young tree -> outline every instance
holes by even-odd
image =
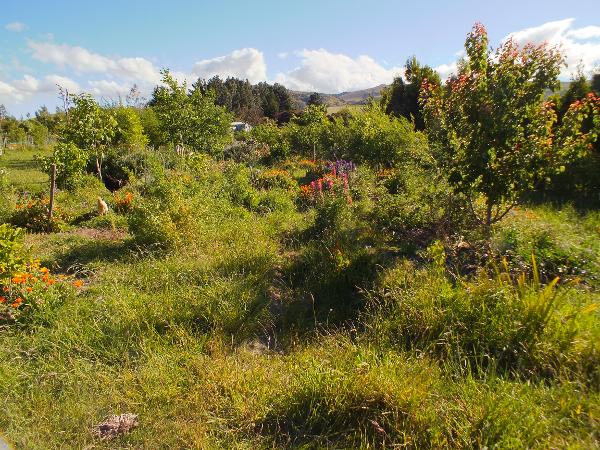
[[[329,128],[330,124],[323,106],[309,105],[300,116],[294,118],[292,122],[292,135],[297,147],[305,151],[311,151],[314,161],[317,157],[317,153],[323,155],[329,143]]]
[[[224,108],[215,104],[212,96],[204,93],[199,89],[195,89],[188,95],[186,82],[179,84],[170,74],[168,70],[163,70],[163,85],[156,87],[150,104],[155,112],[163,131],[169,142],[178,148],[184,149],[188,147],[194,150],[215,155],[222,153],[224,148],[231,140],[232,136],[230,128],[232,117]]]
[[[105,151],[112,142],[117,130],[117,121],[112,112],[100,107],[91,95],[87,94],[79,94],[77,95],[69,95],[72,106],[68,109],[67,118],[61,131],[61,141],[67,143],[72,143],[77,147],[87,152],[95,161],[96,174],[102,180],[102,165]]]
[[[362,113],[353,114],[348,120],[346,149],[348,157],[357,162],[367,163],[373,166],[382,167],[389,167],[405,163],[416,158],[421,158],[427,147],[426,137],[421,132],[415,132],[413,124],[403,117],[388,116],[379,103],[372,102]]]
[[[469,200],[473,212],[489,237],[491,225],[502,219],[527,191],[532,189],[539,180],[561,169],[565,163],[581,155],[595,138],[595,132],[584,133],[581,127],[586,115],[598,113],[596,101],[591,99],[587,108],[571,108],[566,114],[561,129],[554,128],[557,120],[554,106],[544,101],[545,90],[558,88],[558,76],[564,61],[559,51],[544,44],[537,46],[530,43],[521,48],[510,38],[493,53],[488,47],[488,35],[482,24],[476,24],[467,38],[465,45],[467,57],[460,65],[458,75],[441,88],[425,80],[421,96],[430,142],[439,149],[438,156],[448,172],[450,183]],[[475,202],[479,195],[483,197],[484,209],[482,214],[476,213]]]
[[[140,117],[136,109],[129,107],[120,106],[114,109],[114,115],[117,122],[117,127],[113,141],[115,145],[128,148],[143,147],[148,143],[148,139],[144,133],[144,129],[141,122]]]
[[[592,90],[589,83],[584,74],[580,69],[576,76],[572,78],[571,82],[567,90],[560,98],[558,106],[559,121],[561,120],[568,110],[571,105],[576,101],[585,98]]]

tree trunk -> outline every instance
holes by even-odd
[[[100,159],[97,155],[96,160],[96,171],[98,176],[101,181],[103,180],[101,167],[102,163],[101,158]]]
[[[492,205],[488,198],[488,200],[486,203],[486,213],[484,225],[484,234],[486,241],[490,242],[489,241],[491,237],[492,214]]]

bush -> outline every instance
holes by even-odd
[[[51,173],[51,165],[56,163],[56,183],[58,188],[63,189],[72,189],[78,186],[81,182],[87,166],[88,158],[87,153],[79,148],[74,144],[61,142],[57,144],[54,148],[52,156],[40,159],[43,171],[49,174]]]
[[[379,230],[392,240],[414,246],[422,246],[439,237],[459,231],[467,215],[460,198],[454,195],[443,177],[434,171],[413,166],[389,171],[381,171],[378,175],[377,184],[385,188],[378,196],[378,200],[375,204],[372,214],[372,219]]]
[[[251,183],[251,170],[245,166],[237,164],[233,164],[228,166],[227,166],[224,172],[225,178],[225,192],[233,203],[247,208],[253,210],[257,208],[260,200],[258,193]]]
[[[260,189],[267,189],[278,188],[290,191],[294,191],[298,189],[298,184],[288,171],[280,169],[267,169],[259,172],[254,181],[255,185]]]
[[[164,203],[157,199],[144,199],[136,203],[128,217],[128,226],[136,244],[147,247],[155,247],[161,249],[172,249],[181,244],[181,238],[176,221],[174,221],[169,212],[170,208],[165,208]]]
[[[24,267],[25,261],[22,252],[24,231],[21,229],[15,228],[8,224],[0,224],[0,283],[6,282],[12,275],[14,273],[20,270]]]
[[[191,228],[193,223],[189,201],[182,196],[182,186],[175,181],[168,180],[166,174],[157,168],[151,183],[139,187],[144,195],[134,201],[130,212],[127,216],[129,230],[133,237],[135,243],[142,246],[170,250],[179,246],[192,236]]]
[[[294,195],[287,190],[279,188],[276,188],[264,191],[259,193],[259,202],[257,208],[259,212],[269,213],[274,212],[283,212],[288,213],[295,210]]]
[[[49,222],[49,198],[43,194],[33,195],[24,194],[19,200],[12,215],[10,220],[13,225],[24,228],[34,232],[54,232],[59,231],[65,228],[67,224],[67,216],[60,207],[54,205],[52,220]]]
[[[255,127],[251,131],[251,135],[257,142],[265,145],[268,147],[270,157],[275,160],[283,160],[288,156],[291,150],[291,146],[286,127],[280,128],[273,121],[268,121]]]

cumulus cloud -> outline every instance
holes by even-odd
[[[13,22],[5,25],[5,29],[11,31],[16,32],[20,32],[24,31],[27,27],[26,25],[20,22]]]
[[[44,78],[44,82],[41,86],[41,90],[45,92],[56,92],[59,86],[65,89],[71,93],[77,93],[82,91],[81,86],[75,81],[68,77],[52,74],[54,75],[49,75]]]
[[[594,26],[590,26],[578,28],[574,26],[575,19],[571,18],[563,19],[563,20],[548,22],[536,27],[533,27],[511,33],[506,36],[504,40],[511,38],[521,45],[530,42],[538,44],[544,42],[554,46],[560,46],[562,52],[566,59],[567,67],[563,70],[562,77],[566,77],[574,73],[580,64],[584,71],[589,73],[594,67],[600,63],[600,27]]]
[[[41,80],[30,75],[24,75],[22,79],[12,80],[0,81],[0,103],[7,103],[20,102],[31,97],[36,94],[57,92],[59,85],[72,93],[77,93],[82,91],[80,85],[75,81],[67,77],[54,74],[46,76]]]
[[[450,75],[455,74],[458,70],[458,66],[456,62],[453,63],[440,65],[434,68],[439,74],[442,80],[447,79]]]
[[[33,58],[44,63],[50,63],[62,68],[70,68],[80,73],[101,73],[147,83],[157,83],[161,77],[157,68],[148,60],[142,57],[110,58],[90,51],[82,47],[50,42],[29,41],[28,45],[32,52]]]
[[[211,59],[207,59],[196,62],[193,67],[193,72],[197,77],[204,78],[209,78],[215,75],[225,78],[228,77],[234,77],[242,79],[248,79],[251,83],[255,83],[267,80],[267,69],[263,53],[253,48],[245,48],[234,51],[227,55],[218,57]]]
[[[575,39],[579,39],[583,40],[595,38],[600,38],[600,27],[596,26],[581,27],[583,28],[569,30],[566,35]]]
[[[276,81],[292,89],[304,91],[317,91],[327,93],[336,93],[373,87],[382,84],[390,83],[394,77],[404,73],[404,69],[400,67],[387,69],[380,65],[372,58],[366,55],[361,55],[354,59],[346,55],[333,53],[323,49],[316,50],[303,50],[297,53],[302,59],[299,67],[287,73],[279,73],[276,77]]]
[[[92,94],[97,96],[108,97],[113,97],[126,96],[130,92],[132,85],[118,83],[113,80],[98,80],[96,81],[90,81],[89,84],[90,85]]]

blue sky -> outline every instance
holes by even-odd
[[[489,2],[472,0],[412,2],[383,0],[259,1],[197,1],[107,0],[101,1],[46,0],[28,1],[3,0],[0,15],[0,100],[14,116],[33,111],[42,104],[56,106],[56,83],[76,91],[88,91],[100,98],[115,99],[135,83],[148,93],[157,81],[160,68],[169,67],[178,78],[190,80],[215,74],[238,76],[253,81],[278,81],[293,89],[333,92],[360,89],[391,81],[394,75],[400,74],[407,58],[414,54],[421,61],[439,69],[444,77],[451,72],[467,33],[476,20],[487,26],[492,46],[496,45],[512,32],[519,42],[548,40],[551,44],[562,44],[570,67],[561,74],[566,79],[580,61],[587,72],[600,64],[600,8],[597,0],[565,1],[517,1]]]

